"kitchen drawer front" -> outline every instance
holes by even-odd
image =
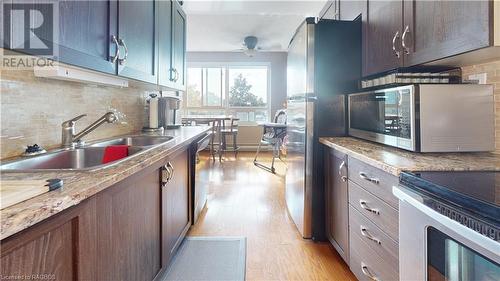
[[[398,211],[380,199],[365,190],[355,183],[349,181],[349,203],[357,210],[375,224],[393,239],[398,242]]]
[[[350,180],[356,183],[378,197],[382,199],[394,208],[398,209],[398,200],[392,193],[392,187],[399,185],[399,179],[395,176],[365,163],[350,156],[349,163],[348,176]]]
[[[398,266],[394,267],[393,265],[385,261],[384,259],[365,243],[359,235],[353,234],[350,239],[350,269],[360,281],[371,281],[375,280],[384,281],[395,281],[399,280],[399,275]]]
[[[398,252],[398,243],[396,242],[386,234],[379,228],[360,213],[354,207],[350,205],[349,208],[350,236],[357,235],[374,251],[377,253],[388,263],[394,268],[398,268],[399,261]]]

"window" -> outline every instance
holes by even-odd
[[[215,65],[208,67],[188,67],[187,86],[186,98],[184,104],[186,114],[206,115],[223,114],[232,115],[240,118],[241,123],[251,124],[257,122],[263,122],[268,121],[269,111],[269,97],[268,93],[269,85],[269,73],[267,65]]]
[[[225,84],[224,79],[224,68],[188,68],[187,98],[187,107],[197,108],[198,107],[220,107],[223,105],[224,87]]]
[[[261,68],[229,68],[229,83],[230,87],[229,94],[229,106],[234,107],[265,107],[267,103],[267,68]]]

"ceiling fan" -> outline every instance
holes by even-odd
[[[258,38],[254,36],[248,36],[244,38],[243,47],[244,48],[238,49],[244,52],[247,56],[252,57],[262,48],[258,47],[257,48]]]

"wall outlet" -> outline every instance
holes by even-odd
[[[468,80],[477,80],[478,82],[478,84],[486,84],[487,78],[487,73],[478,73],[480,74],[476,74],[470,75],[468,76]]]

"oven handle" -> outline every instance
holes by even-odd
[[[420,202],[422,200],[421,196],[402,186],[393,186],[392,189],[393,194],[401,201],[403,201],[411,205],[419,211],[428,216],[433,220],[461,236],[466,238],[469,242],[474,244],[486,251],[496,255],[500,252],[500,243],[488,238],[473,230],[449,218],[426,206]]]

